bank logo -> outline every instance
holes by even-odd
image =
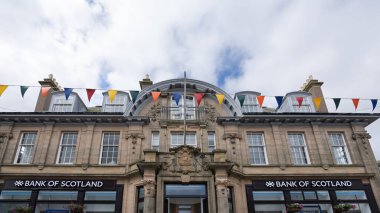
[[[20,180],[16,181],[15,180],[14,184],[16,187],[20,187],[23,186],[24,182]]]
[[[272,181],[266,181],[265,185],[266,183],[266,187],[273,188],[275,185],[276,184]]]

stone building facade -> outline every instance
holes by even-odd
[[[247,91],[238,93],[247,97],[242,107],[239,101],[214,85],[198,80],[187,79],[187,98],[182,97],[178,105],[174,104],[173,93],[184,93],[184,79],[168,80],[154,84],[147,78],[140,82],[142,89],[134,103],[122,92],[115,103],[103,101],[102,109],[87,109],[77,94],[73,94],[65,101],[55,81],[47,78],[39,83],[52,87],[48,97],[40,96],[34,113],[0,113],[0,211],[16,206],[32,206],[35,212],[49,212],[46,210],[62,210],[72,203],[84,205],[87,212],[146,213],[207,213],[290,212],[289,205],[300,203],[304,205],[304,212],[333,212],[337,204],[353,204],[356,208],[350,212],[380,212],[380,178],[379,169],[369,142],[370,136],[364,128],[379,118],[380,114],[342,113],[329,113],[324,102],[317,110],[312,101],[305,101],[301,107],[294,105],[294,97],[304,96],[306,100],[315,97],[323,97],[320,81],[309,79],[301,91],[290,93],[284,99],[283,106],[278,109],[260,108],[255,97],[260,93]],[[199,107],[193,98],[196,92],[205,94]],[[159,99],[153,102],[151,91],[161,91]],[[226,95],[220,106],[215,94]]]

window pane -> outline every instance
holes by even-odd
[[[116,192],[114,191],[86,191],[85,196],[85,200],[116,200]]]
[[[47,209],[52,210],[67,210],[70,203],[68,202],[66,203],[58,203],[60,204],[55,203],[43,204],[39,203],[36,205],[36,209],[35,212],[38,213],[45,213],[45,212]]]
[[[330,197],[328,191],[317,191],[317,195],[319,200],[330,200]]]
[[[347,164],[349,163],[348,159],[348,155],[342,133],[329,133],[329,140],[331,147],[332,145],[332,150],[335,160],[336,163],[339,164]]]
[[[35,141],[36,137],[36,133],[30,132],[25,132],[27,133],[22,133],[22,137],[20,143],[19,142],[18,152],[17,156],[16,163],[26,164],[30,163],[32,159]]]
[[[304,140],[303,134],[289,134],[288,137],[289,142],[291,147],[291,151],[293,163],[297,165],[303,165],[308,163],[307,158],[306,150],[306,146]]]
[[[6,199],[17,200],[21,200],[30,199],[31,193],[31,191],[16,191],[8,190],[4,190],[2,191],[1,192],[0,199]]]
[[[255,204],[255,213],[280,213],[285,212],[285,206],[282,204]]]
[[[86,210],[86,213],[114,213],[115,211],[115,204],[85,204],[84,206]]]
[[[77,200],[78,191],[39,191],[38,198],[38,200]]]
[[[304,191],[304,196],[305,200],[316,200],[317,198],[316,193],[313,191]]]
[[[165,192],[166,196],[206,196],[206,190],[205,185],[201,184],[191,184],[187,185],[173,184],[166,184],[165,187]]]
[[[26,202],[0,202],[0,210],[6,210],[17,207],[27,207],[29,204]],[[7,212],[9,211],[4,211]]]
[[[253,199],[256,200],[284,200],[284,196],[282,191],[253,191]]]
[[[361,190],[337,190],[336,193],[337,199],[340,200],[367,200],[365,192]]]
[[[183,133],[176,132],[172,132],[174,133],[171,133],[171,147],[174,147],[179,146],[184,144],[184,138]],[[197,146],[196,134],[194,133],[186,133],[186,144],[192,146]]]
[[[291,198],[291,200],[303,200],[303,196],[302,191],[292,191],[290,192]]]
[[[247,135],[248,143],[249,159],[251,164],[266,164],[265,152],[264,139],[263,134],[261,133],[248,133]]]
[[[107,133],[103,133],[103,139],[101,157],[101,164],[117,164],[118,153],[119,137],[119,133],[117,132],[111,132]]]
[[[77,139],[77,133],[63,133],[62,136],[60,148],[60,154],[58,163],[70,164],[74,162],[75,156],[76,147]]]

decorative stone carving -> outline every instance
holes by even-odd
[[[131,134],[127,134],[126,137],[127,140],[130,139],[132,140],[132,150],[133,150],[132,154],[133,154],[137,153],[135,152],[137,140],[140,139],[141,139],[145,138],[143,134],[141,133],[129,133]]]
[[[219,197],[223,197],[228,195],[227,194],[228,187],[230,183],[230,181],[226,178],[218,178],[215,180],[215,184],[218,198]]]
[[[207,102],[205,100],[204,105],[204,107],[207,120],[207,121],[214,122],[216,121],[217,115],[216,111],[215,106],[211,105]]]
[[[150,115],[148,115],[151,121],[156,122],[156,121],[160,121],[161,111],[161,104],[159,103],[155,104],[154,103],[150,109],[149,114]]]
[[[156,181],[153,179],[146,179],[142,180],[142,182],[144,186],[144,196],[147,197],[155,196],[155,191]]]
[[[225,139],[223,140],[230,139],[231,144],[235,144],[237,139],[241,139],[242,137],[240,134],[236,133],[226,133],[223,135],[223,139]]]
[[[368,150],[368,147],[369,139],[371,139],[371,138],[370,134],[366,133],[354,133],[352,136],[353,139],[359,142],[361,142],[365,150]],[[370,152],[366,151],[366,154],[370,154],[368,153]]]
[[[168,171],[170,172],[183,174],[196,173],[203,171],[209,171],[209,164],[211,161],[210,157],[200,153],[200,150],[201,149],[186,145],[183,145],[169,150],[173,153],[169,155],[164,156],[160,156],[160,161],[164,162],[162,167],[164,171]]]
[[[7,139],[12,139],[13,138],[13,134],[11,133],[7,134],[9,133],[0,133],[0,143],[4,143]]]

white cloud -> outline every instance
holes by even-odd
[[[107,63],[110,69],[106,77],[112,88],[119,89],[139,89],[138,81],[148,73],[155,82],[182,76],[183,70],[188,70],[189,77],[206,81],[216,84],[220,75],[216,70],[222,52],[227,48],[234,47],[248,55],[241,60],[242,75],[226,77],[224,89],[231,93],[241,90],[252,90],[259,91],[266,95],[281,95],[298,89],[310,74],[326,83],[323,87],[326,97],[348,97],[379,98],[376,87],[380,79],[380,62],[377,58],[380,54],[380,1],[341,1],[337,2],[325,1],[250,1],[242,0],[237,2],[205,1],[123,1],[119,0],[103,1],[54,0],[48,1],[37,1],[5,0],[0,2],[0,84],[38,85],[37,82],[52,72],[62,86],[99,88],[103,62]],[[10,87],[0,98],[0,110],[33,111],[37,94],[37,88],[31,88],[22,101],[18,87]],[[376,142],[380,137],[375,131],[380,124],[376,123],[369,128],[373,137],[371,141],[377,156],[380,160],[380,145]],[[359,111],[369,112],[371,105],[369,101],[360,103]],[[352,112],[352,105],[342,102],[342,109]],[[91,104],[100,104],[100,92],[95,99]]]

